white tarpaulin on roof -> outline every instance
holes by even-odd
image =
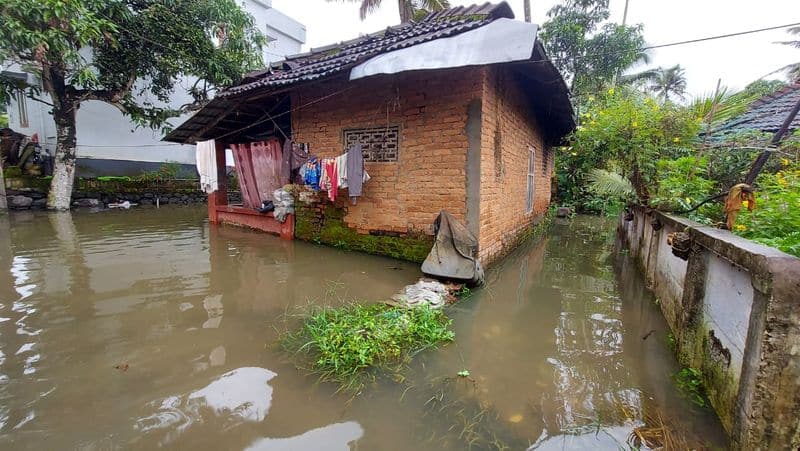
[[[406,71],[450,68],[530,60],[532,56],[538,29],[537,25],[505,18],[501,18],[477,29],[446,38],[438,39],[376,56],[353,68],[350,74],[350,81],[378,74],[392,74]]]

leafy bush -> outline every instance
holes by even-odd
[[[441,311],[423,307],[407,309],[381,304],[364,305],[355,304],[336,308],[323,308],[304,315],[300,331],[285,333],[281,341],[284,349],[295,354],[307,357],[310,372],[319,375],[320,380],[339,383],[344,390],[355,392],[361,390],[367,380],[375,377],[373,369],[397,370],[414,355],[422,350],[434,347],[441,342],[448,342],[454,340],[454,334],[449,328],[451,322]]]
[[[714,194],[716,185],[715,181],[707,179],[701,176],[707,172],[708,159],[695,156],[687,156],[672,160],[666,159],[659,160],[656,164],[659,175],[656,194],[652,201],[653,206],[664,211],[681,211],[688,210]],[[707,223],[721,220],[721,211],[719,205],[707,204],[688,215],[691,219],[701,222]]]
[[[160,165],[159,169],[155,171],[149,171],[143,172],[135,178],[140,181],[151,182],[156,182],[172,180],[176,180],[180,174],[181,168],[179,163],[172,162],[168,162]]]
[[[702,380],[702,372],[694,368],[684,368],[673,376],[677,387],[686,398],[694,404],[700,407],[706,406],[705,392]]]
[[[587,111],[580,115],[581,124],[574,133],[558,168],[559,192],[567,202],[581,203],[587,192],[588,174],[593,169],[612,169],[631,181],[638,200],[647,203],[659,180],[657,162],[662,159],[684,156],[693,153],[687,145],[696,139],[699,128],[699,120],[691,110],[670,104],[662,105],[653,99],[636,92],[609,90],[599,99],[589,98]]]
[[[739,215],[733,232],[741,236],[766,245],[774,247],[793,255],[800,256],[800,165],[791,163],[787,158],[780,161],[786,168],[773,174],[769,173],[762,173],[757,180],[756,187],[756,209],[752,212],[743,209]]]

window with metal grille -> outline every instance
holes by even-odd
[[[527,185],[526,208],[526,213],[532,213],[534,204],[535,182],[535,149],[532,145],[528,147],[529,153],[527,177]]]
[[[25,128],[29,127],[28,113],[27,106],[27,98],[23,90],[17,90],[17,98],[19,121],[19,125],[21,128]]]
[[[349,148],[352,144],[361,143],[364,161],[375,162],[395,162],[398,160],[399,146],[399,126],[384,126],[380,127],[352,129],[344,129],[344,138],[345,148]]]

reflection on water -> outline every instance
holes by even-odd
[[[361,426],[356,422],[345,422],[331,425],[311,430],[298,436],[287,438],[266,438],[258,440],[246,448],[247,451],[300,451],[322,449],[333,451],[350,450],[352,444],[362,437],[364,432]]]
[[[645,424],[653,413],[695,424],[686,429],[719,444],[719,426],[708,411],[694,409],[679,397],[668,375],[677,369],[664,341],[668,330],[634,268],[621,256],[614,271],[611,252],[604,235],[614,225],[590,218],[555,227],[549,238],[521,249],[490,273],[488,286],[451,310],[457,335],[455,344],[417,356],[405,384],[384,381],[354,401],[300,373],[274,345],[276,324],[287,310],[310,303],[384,299],[420,276],[415,265],[296,242],[292,243],[234,227],[208,227],[203,208],[169,209],[70,214],[23,213],[0,217],[0,448],[7,449],[320,449],[465,449],[465,436],[491,435],[518,448],[555,449],[618,449],[634,428]],[[451,391],[450,405],[461,410],[431,415],[431,381],[450,378],[467,368],[473,380]],[[453,426],[472,407],[487,423]]]

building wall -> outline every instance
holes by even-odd
[[[550,201],[553,160],[552,152],[545,144],[541,132],[522,87],[513,77],[508,68],[494,66],[486,69],[483,87],[481,148],[480,225],[479,237],[481,261],[488,263],[503,255],[517,240],[547,209]],[[531,145],[535,150],[535,174],[533,211],[528,212],[526,207],[529,149]]]
[[[79,175],[106,175],[96,172],[102,168],[125,168],[124,172],[138,173],[146,167],[137,162],[163,163],[172,162],[195,165],[195,146],[160,142],[163,135],[160,130],[136,127],[116,108],[103,102],[89,101],[82,103],[77,116],[78,169]],[[245,10],[254,16],[257,27],[274,40],[264,47],[264,62],[281,60],[285,55],[299,53],[307,35],[303,25],[271,7],[271,2],[264,0],[245,0],[242,4]],[[56,142],[55,126],[48,106],[28,99],[24,102],[27,109],[28,127],[23,127],[20,120],[19,105],[15,99],[9,106],[9,127],[26,135],[38,134],[43,148],[53,154]],[[195,80],[187,77],[177,81],[176,90],[171,97],[169,104],[177,108],[192,101],[186,90]],[[176,128],[191,115],[184,115],[168,121]],[[86,160],[114,160],[114,164],[100,165]],[[160,104],[145,94],[141,99]],[[17,66],[8,70],[21,71]]]
[[[397,162],[367,162],[364,166],[373,179],[364,185],[364,196],[358,199],[357,205],[350,205],[343,221],[363,234],[375,230],[402,233],[417,232],[432,233],[432,224],[441,209],[445,209],[460,219],[465,220],[466,209],[465,190],[466,158],[468,143],[465,127],[470,103],[480,99],[483,89],[483,68],[466,68],[372,77],[350,83],[343,77],[298,90],[293,95],[293,131],[296,142],[309,142],[311,153],[323,157],[333,157],[344,152],[343,130],[351,128],[376,127],[387,125],[400,125],[400,148]]]

